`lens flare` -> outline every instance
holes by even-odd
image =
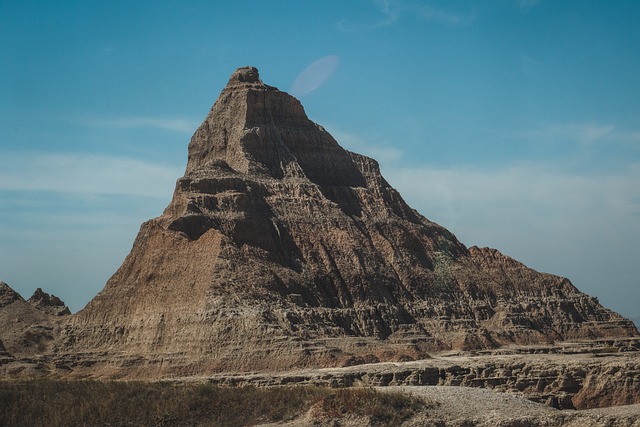
[[[290,88],[290,93],[296,97],[301,97],[317,89],[333,75],[337,68],[339,61],[338,57],[334,55],[328,55],[317,60],[304,69],[295,79]]]

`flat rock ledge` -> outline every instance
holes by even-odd
[[[526,355],[521,348],[510,354],[442,354],[426,360],[402,362],[366,364],[338,368],[304,369],[285,372],[263,373],[223,373],[198,379],[225,386],[263,386],[312,385],[336,387],[369,386],[377,387],[400,386],[454,386],[494,390],[517,396],[558,409],[584,409],[636,404],[640,404],[640,351],[621,352],[607,347],[593,348],[591,352],[581,352],[584,348],[577,344],[564,347],[565,352],[547,353],[536,352],[534,347],[528,348],[534,352]],[[540,352],[546,348],[536,348]]]

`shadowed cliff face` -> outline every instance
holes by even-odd
[[[298,99],[262,83],[255,68],[245,66],[234,73],[190,143],[185,177],[178,179],[173,199],[162,215],[143,224],[129,256],[100,293],[68,324],[60,347],[67,352],[118,352],[148,360],[156,376],[172,372],[192,373],[229,369],[281,369],[293,366],[336,365],[348,360],[382,360],[423,357],[430,350],[456,348],[490,348],[509,343],[531,343],[565,339],[635,335],[634,325],[577,290],[567,279],[536,272],[494,250],[464,247],[453,234],[414,211],[382,177],[376,160],[344,150],[324,129],[308,119]]]

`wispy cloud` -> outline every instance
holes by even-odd
[[[536,128],[511,130],[502,130],[492,131],[497,135],[517,139],[527,139],[540,142],[549,143],[563,143],[567,142],[578,143],[586,147],[598,144],[612,143],[624,143],[640,141],[640,132],[633,130],[627,130],[610,123],[586,122],[568,122],[566,123],[554,123],[542,125]]]
[[[130,158],[77,153],[58,154],[34,152],[3,152],[0,158],[0,190],[11,191],[40,191],[66,193],[80,193],[90,195],[107,194],[165,198],[172,190],[176,179],[182,174],[182,169],[177,166],[158,164]]]
[[[452,26],[466,25],[472,22],[475,17],[473,13],[465,14],[455,13],[445,9],[427,6],[423,6],[421,7],[416,7],[416,11],[420,17],[427,21],[440,23]]]
[[[418,2],[399,0],[374,0],[373,4],[379,13],[379,19],[372,22],[362,22],[356,23],[345,20],[338,21],[338,27],[343,30],[349,32],[353,32],[363,30],[370,30],[387,27],[397,23],[405,16],[410,16],[417,17],[426,22],[435,23],[450,26],[462,26],[470,24],[475,18],[474,12],[464,13],[454,12],[452,10],[425,4]]]
[[[111,128],[156,128],[174,131],[184,133],[193,133],[199,127],[200,122],[193,120],[178,118],[131,117],[106,117],[84,116],[75,118],[74,117],[73,121],[88,127]]]
[[[567,124],[559,125],[549,128],[548,132],[555,135],[564,137],[575,140],[583,144],[590,144],[604,140],[614,132],[615,126],[610,124],[602,125],[591,123],[569,123]]]
[[[0,208],[0,269],[3,273],[3,280],[8,281],[24,296],[29,296],[36,287],[47,286],[47,290],[63,298],[74,311],[79,309],[102,287],[106,280],[116,269],[130,248],[137,229],[143,221],[159,215],[171,196],[176,180],[183,172],[181,167],[154,163],[138,159],[78,153],[57,154],[38,152],[12,152],[0,151],[0,193],[3,202]]]
[[[384,17],[384,19],[378,22],[376,26],[386,26],[391,24],[398,20],[402,8],[397,4],[399,3],[389,0],[376,0],[375,3],[377,7]]]
[[[401,150],[393,147],[372,144],[355,134],[347,132],[337,129],[332,126],[325,126],[329,132],[342,146],[351,151],[368,156],[389,165],[394,165],[401,160],[403,154]]]
[[[629,222],[634,217],[640,198],[640,163],[633,164],[616,173],[602,174],[570,174],[537,164],[521,163],[498,170],[423,167],[415,168],[390,167],[385,169],[389,179],[425,209],[425,213],[434,212],[444,220],[455,224],[465,217],[480,215],[499,229],[501,220],[497,224],[493,218],[513,217],[524,223],[535,226],[544,222],[549,230],[556,229],[568,234],[572,230],[586,233],[593,232],[593,225],[602,224],[603,218]]]
[[[541,2],[541,0],[515,0],[514,3],[522,12],[527,13]]]
[[[577,236],[589,232],[606,218],[621,224],[626,224],[640,233],[640,224],[637,220],[640,204],[640,162],[629,162],[616,169],[597,173],[588,171],[570,173],[557,163],[514,163],[499,169],[465,168],[440,168],[429,165],[421,167],[407,167],[403,161],[404,153],[393,147],[371,144],[359,136],[338,130],[329,129],[341,144],[353,151],[372,156],[380,161],[384,175],[425,215],[433,215],[447,226],[456,226],[469,221],[469,217],[480,216],[484,221],[473,221],[479,226],[477,230],[488,230],[487,237],[500,229],[508,218],[519,218],[520,223],[564,233],[574,231]],[[559,135],[586,144],[591,144],[608,139],[617,129],[612,125],[580,124],[557,125],[546,130],[547,134]],[[477,240],[471,243],[483,244]]]

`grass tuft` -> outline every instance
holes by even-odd
[[[423,400],[398,392],[379,392],[373,389],[337,389],[325,396],[321,402],[321,411],[331,418],[341,418],[351,414],[362,417],[369,417],[374,425],[399,425],[408,419],[417,411],[426,405]]]

